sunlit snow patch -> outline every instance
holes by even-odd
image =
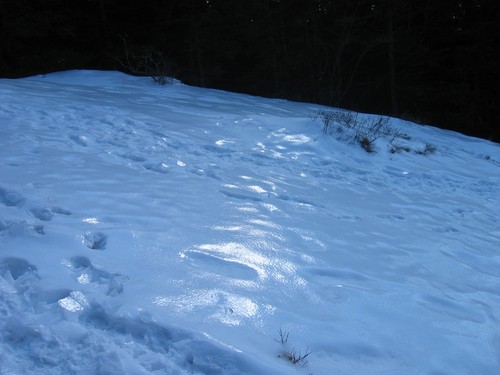
[[[244,320],[257,317],[259,313],[259,307],[253,300],[247,297],[232,293],[225,292],[221,290],[213,289],[197,289],[181,295],[175,296],[158,296],[153,299],[153,304],[162,307],[167,307],[178,313],[188,313],[196,311],[205,311],[210,312],[210,319],[217,320],[224,324],[236,326],[242,324]]]
[[[89,304],[85,296],[81,292],[77,291],[72,291],[68,297],[59,300],[58,303],[64,309],[71,312],[75,312],[83,310],[89,306]]]

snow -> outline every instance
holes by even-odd
[[[73,71],[13,80],[0,79],[0,374],[500,374],[500,215],[499,211],[500,149],[497,144],[391,118],[391,125],[412,137],[405,142],[415,151],[431,143],[437,152],[424,156],[413,152],[390,154],[386,140],[377,140],[376,153],[369,154],[360,147],[321,133],[322,125],[310,116],[319,106],[190,87],[179,82],[159,87],[146,78],[131,77],[117,72]],[[310,353],[305,360],[293,365],[286,357]]]

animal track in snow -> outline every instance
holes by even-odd
[[[257,202],[261,202],[263,200],[260,198],[255,196],[249,195],[251,194],[240,193],[224,190],[220,190],[221,193],[231,198],[239,199],[244,200],[249,200]]]
[[[293,203],[294,204],[305,207],[312,207],[310,208],[317,207],[324,207],[323,205],[319,204],[319,205],[311,201],[297,197],[292,197],[288,195],[284,194],[281,194],[277,195],[277,198],[284,201],[289,201]]]
[[[248,185],[244,184],[240,185],[224,184],[224,189],[219,190],[219,192],[231,198],[243,200],[248,200],[256,202],[263,202],[264,198],[268,198],[272,195],[276,195],[275,193],[271,193],[258,185]]]
[[[0,236],[7,235],[20,236],[28,234],[41,234],[41,235],[45,234],[44,227],[43,225],[28,225],[25,220],[15,221],[4,221],[0,219]]]
[[[48,305],[59,302],[62,299],[66,298],[71,295],[72,291],[67,289],[42,290],[39,286],[39,280],[38,271],[36,266],[21,258],[11,257],[0,258],[0,292],[6,292],[10,294],[17,293],[21,299],[20,303],[27,303],[31,306],[36,306],[43,309],[43,305]],[[15,306],[9,306],[10,309]],[[0,299],[1,302],[5,299]]]
[[[100,304],[92,304],[90,309],[80,316],[80,322],[98,329],[125,336],[128,336],[136,342],[146,346],[154,352],[164,354],[168,353],[173,342],[172,335],[170,331],[166,328],[153,322],[149,322],[138,319],[126,317],[114,316],[106,311]]]
[[[7,280],[17,280],[26,274],[34,275],[38,279],[37,272],[37,267],[31,264],[27,261],[21,258],[11,257],[4,258],[0,258],[0,276]]]
[[[54,213],[62,215],[68,216],[72,214],[71,211],[64,209],[60,207],[54,206],[53,208],[52,206],[50,210]]]
[[[231,154],[235,153],[235,150],[221,146],[217,145],[218,146],[210,145],[205,145],[201,147],[201,148],[209,152],[211,152],[223,157],[231,156]]]
[[[35,294],[33,290],[33,284],[39,280],[37,267],[22,258],[12,257],[5,257],[0,259],[0,316],[5,313],[2,303],[7,302],[6,309],[8,310],[12,307],[7,305],[11,303],[17,303],[2,295],[4,291],[9,295],[18,294],[23,298],[31,299]]]
[[[187,169],[188,172],[194,174],[198,176],[203,176],[215,179],[220,181],[221,179],[215,172],[213,167],[210,166],[202,168],[195,166]]]
[[[356,223],[362,220],[362,218],[358,216],[354,215],[344,214],[329,214],[329,216],[341,221],[353,223]]]
[[[88,145],[88,141],[87,137],[80,135],[74,135],[70,136],[70,138],[74,143],[80,146],[87,147]]]
[[[47,208],[33,208],[28,211],[30,215],[40,220],[44,221],[48,221],[52,220],[53,214],[51,210]]]
[[[143,165],[144,169],[155,172],[163,174],[167,174],[169,171],[169,167],[167,164],[163,163],[154,163],[148,162]]]
[[[83,243],[89,248],[95,250],[102,250],[106,248],[108,236],[105,234],[101,232],[86,232],[83,236]]]
[[[21,194],[15,191],[8,190],[4,188],[0,187],[0,202],[5,205],[8,206],[17,206],[19,207],[23,205],[26,200],[26,198]]]
[[[93,283],[97,283],[98,285],[102,285],[106,287],[106,294],[112,296],[120,295],[123,291],[122,279],[125,277],[119,274],[112,273],[96,268],[88,258],[83,256],[74,256],[69,261],[69,266],[74,270],[77,275],[77,280],[80,284],[85,285]]]
[[[54,206],[56,207],[46,208],[33,208],[29,210],[28,209],[28,214],[40,220],[44,221],[48,221],[52,220],[54,212],[56,214],[68,216],[72,213],[68,210],[58,207]]]
[[[119,155],[122,157],[133,162],[145,162],[147,159],[143,156],[138,154],[130,153],[126,153],[128,154]]]

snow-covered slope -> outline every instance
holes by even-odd
[[[162,88],[145,79],[114,72],[73,71],[16,80],[0,80],[0,374],[500,374],[500,215],[499,211],[500,151],[498,144],[392,119],[391,125],[412,137],[405,140],[413,150],[432,142],[438,151],[425,157],[412,152],[391,155],[382,139],[373,154],[322,133],[321,124],[310,119],[319,106],[267,99],[185,86],[179,83]],[[286,357],[310,354],[305,360],[293,365]]]

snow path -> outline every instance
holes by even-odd
[[[176,85],[164,87],[153,86],[147,80],[110,72],[81,71],[0,82],[0,374],[42,373],[115,374],[291,374],[421,374],[425,373],[494,374],[500,370],[500,219],[499,210],[500,154],[498,145],[427,127],[392,121],[409,134],[416,148],[430,141],[439,151],[427,157],[413,154],[390,155],[382,143],[374,156],[322,134],[321,126],[308,118],[316,106]],[[306,367],[294,366],[277,357],[284,348],[274,340],[280,327],[290,332],[288,349],[313,350]]]

